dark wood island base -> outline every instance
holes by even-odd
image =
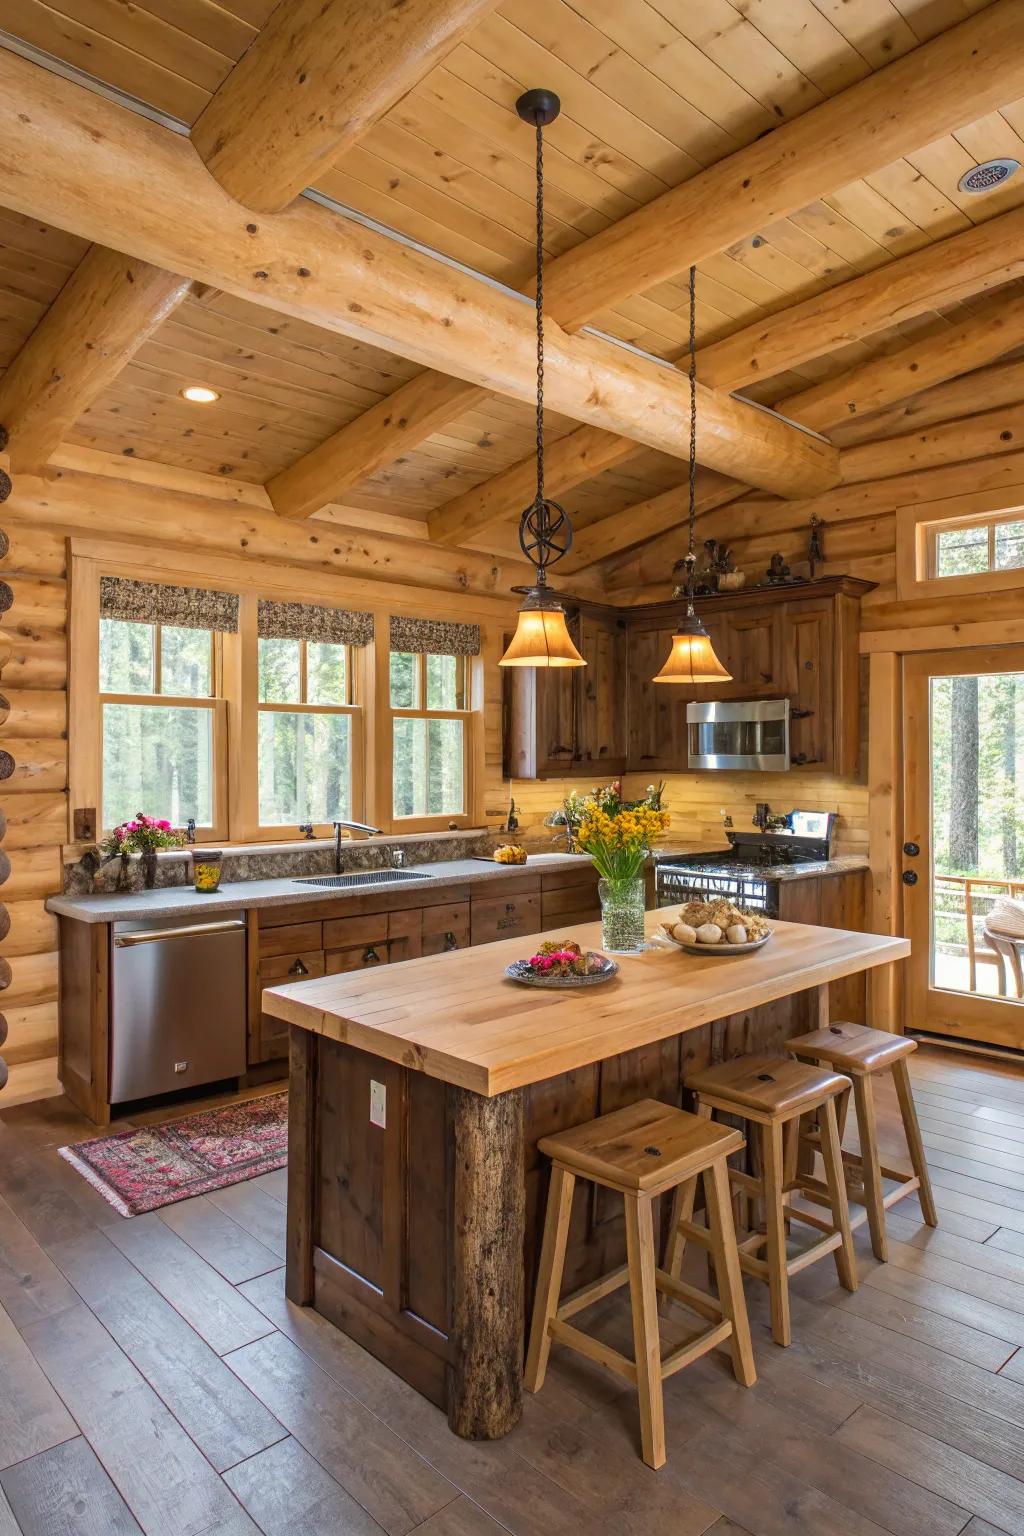
[[[906,941],[782,924],[795,954],[785,980],[777,933],[773,966],[761,956],[696,963],[686,974],[679,954],[650,954],[628,962],[603,997],[523,992],[502,981],[499,949],[411,962],[392,977],[326,978],[267,993],[266,1004],[291,1022],[287,1294],[292,1303],[312,1306],[446,1412],[453,1432],[470,1439],[496,1439],[512,1429],[521,1415],[525,1317],[530,1304],[543,1224],[547,1171],[536,1145],[541,1138],[647,1096],[691,1108],[683,1073],[737,1055],[780,1048],[787,1037],[827,1023],[829,980],[903,957]],[[442,1070],[470,1082],[479,1062],[435,1064],[422,998],[449,995],[449,1028],[460,989],[473,1000],[463,1017],[477,1050],[492,1017],[516,1035],[515,1064],[504,1047],[500,1068],[527,1080],[493,1092],[441,1079]],[[572,1291],[625,1261],[622,1203],[606,1189],[578,1186],[568,1240],[565,1287]],[[569,1007],[587,1022],[568,1069],[540,1078],[534,1064],[538,1037],[547,1056]],[[609,1054],[594,1038],[633,1006],[635,1046]],[[667,1026],[651,996],[650,970],[675,995],[677,1019]],[[751,997],[751,985],[770,998],[708,1023],[709,1010]],[[385,1125],[370,1124],[371,1084],[384,1088]],[[410,988],[414,971],[428,965],[443,970]],[[494,976],[494,1002],[480,985],[481,966]],[[332,982],[349,990],[328,1000],[322,988]],[[361,1048],[379,1037],[386,1056]],[[689,979],[703,983],[704,995],[694,1001]]]

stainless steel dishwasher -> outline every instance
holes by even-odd
[[[246,1071],[246,1000],[245,921],[243,912],[229,912],[199,923],[191,918],[154,918],[113,923],[111,978],[111,1101],[120,1103],[239,1076]]]

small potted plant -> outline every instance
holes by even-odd
[[[103,845],[102,852],[108,858],[120,857],[126,870],[129,855],[136,853],[141,855],[145,887],[150,890],[156,885],[157,850],[180,847],[184,844],[185,837],[182,831],[173,827],[169,821],[148,816],[138,811],[134,820],[125,822],[114,828]]]
[[[670,825],[670,813],[660,807],[661,790],[652,786],[644,800],[631,803],[622,801],[620,784],[614,784],[598,792],[589,800],[577,834],[578,845],[591,856],[599,875],[599,892],[602,908],[602,942],[605,949],[619,953],[638,952],[644,948],[645,883],[642,872],[652,844]]]

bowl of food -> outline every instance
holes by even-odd
[[[695,901],[684,904],[678,913],[662,921],[660,935],[688,953],[705,955],[736,955],[760,949],[772,937],[772,929],[762,914],[748,911],[723,898],[704,901]]]
[[[609,980],[617,974],[619,968],[615,961],[599,952],[585,951],[573,940],[546,941],[531,958],[514,962],[506,968],[506,978],[528,986],[564,989],[593,986]]]

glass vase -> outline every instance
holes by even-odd
[[[602,948],[613,953],[639,953],[645,948],[645,881],[643,875],[616,880],[600,878],[598,888],[602,911]]]

